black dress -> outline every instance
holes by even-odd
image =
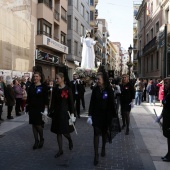
[[[50,110],[50,115],[52,119],[51,132],[55,133],[56,134],[67,134],[73,132],[74,130],[72,124],[70,127],[69,122],[70,117],[69,119],[68,110],[70,113],[70,114],[74,113],[74,106],[72,93],[71,88],[70,90],[68,86],[63,87],[65,88],[60,89],[57,87],[54,88],[52,95],[52,100]]]
[[[117,117],[115,107],[114,97],[114,93],[112,89],[110,87],[102,90],[98,87],[100,86],[97,86],[93,88],[92,94],[90,102],[89,111],[89,116],[92,116],[92,120],[93,124],[91,124],[95,127],[105,130],[107,130],[111,123],[113,117]]]
[[[163,102],[164,107],[163,108],[163,134],[166,138],[170,138],[170,93],[168,93],[162,102]]]
[[[45,106],[46,104],[48,107],[48,91],[47,86],[43,84],[44,85],[35,86],[35,84],[32,84],[29,88],[28,93],[27,100],[29,115],[29,123],[35,125],[41,125],[42,123],[42,116],[41,112],[44,112]]]

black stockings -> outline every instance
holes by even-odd
[[[32,125],[33,134],[34,134],[35,141],[39,141],[38,134],[40,138],[40,141],[43,140],[43,129],[41,125]]]
[[[170,158],[170,138],[167,138],[168,151],[168,152],[166,156],[169,158]]]
[[[130,119],[130,112],[126,112],[128,111],[124,112],[126,111],[122,112],[122,117],[123,125],[124,127],[126,124],[126,128],[129,129]]]

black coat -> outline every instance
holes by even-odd
[[[107,129],[110,125],[112,120],[112,118],[117,116],[115,108],[114,96],[114,92],[113,91],[110,87],[105,89],[101,90],[99,86],[95,86],[97,87],[94,87],[92,92],[89,109],[89,116],[93,116],[92,117],[93,126],[96,127],[103,129]]]
[[[46,104],[48,107],[48,91],[47,86],[43,84],[38,86],[35,86],[35,84],[31,84],[31,86],[29,88],[28,93],[27,100],[29,115],[29,123],[32,124],[37,125],[41,125],[42,123],[42,116],[41,112],[44,112],[45,106]]]
[[[166,138],[170,138],[170,93],[168,93],[165,97],[163,101],[162,100],[163,103],[163,107],[164,105],[163,110],[163,134]]]
[[[121,91],[120,98],[121,107],[122,111],[130,111],[131,109],[131,105],[129,105],[135,97],[135,91],[134,86],[130,83],[128,81],[128,83],[124,85],[122,83],[120,86]]]
[[[80,79],[78,83],[77,79],[76,82],[77,83],[73,83],[75,82],[74,80],[70,82],[71,88],[72,90],[73,98],[75,98],[76,86],[77,88],[78,95],[77,93],[77,95],[81,98],[84,94],[85,91],[84,86],[81,81]]]
[[[67,134],[73,132],[74,130],[72,124],[70,127],[69,124],[69,117],[68,112],[69,110],[70,114],[74,113],[74,106],[72,93],[71,89],[67,86],[66,86],[62,89],[57,88],[59,87],[55,87],[52,94],[52,98],[50,110],[50,116],[52,119],[51,131],[54,133],[59,134]]]
[[[14,106],[15,104],[15,95],[14,90],[11,85],[7,85],[6,90],[6,105],[9,106]]]

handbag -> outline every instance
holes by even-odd
[[[107,142],[112,143],[112,139],[119,133],[121,132],[121,128],[120,124],[119,117],[115,117],[117,118],[113,118],[110,126],[107,132]]]

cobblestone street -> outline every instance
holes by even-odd
[[[112,144],[107,143],[106,148],[106,157],[104,158],[100,157],[98,166],[94,167],[93,162],[94,157],[93,146],[93,128],[86,123],[87,117],[87,111],[82,112],[81,118],[77,120],[76,127],[77,127],[78,135],[72,132],[74,147],[72,151],[69,150],[67,141],[63,136],[63,146],[64,154],[59,158],[54,158],[54,156],[58,150],[57,140],[56,135],[50,132],[50,124],[46,124],[44,130],[44,135],[45,141],[43,149],[31,150],[34,143],[34,140],[31,127],[27,121],[22,125],[8,132],[1,135],[0,142],[0,166],[2,170],[46,170],[50,169],[51,170],[55,169],[60,170],[64,169],[77,170],[86,170],[99,169],[103,170],[107,169],[122,170],[140,170],[144,169],[143,163],[139,153],[140,151],[136,144],[135,140],[135,136],[132,129],[129,136],[125,135],[123,131],[116,136],[113,140]],[[88,108],[89,100],[91,94],[89,90],[85,96],[86,102],[86,108]],[[21,120],[17,122],[23,122]]]

